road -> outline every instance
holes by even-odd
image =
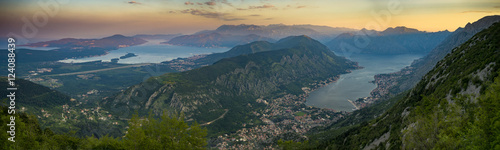
[[[124,66],[117,67],[111,68],[100,69],[96,70],[84,71],[79,72],[65,73],[60,74],[46,75],[47,76],[64,76],[71,75],[86,74],[98,72],[107,71],[111,70],[127,68],[138,67],[149,65],[151,65],[151,63],[147,63],[143,64],[140,64]]]
[[[227,109],[225,109],[225,113],[222,114],[222,115],[215,119],[209,122],[204,123],[199,126],[202,126],[209,125],[214,122],[220,119],[222,119],[229,110]]]

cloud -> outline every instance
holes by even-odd
[[[134,1],[130,1],[126,3],[128,3],[134,5],[138,5],[142,4],[142,3]]]
[[[464,11],[461,13],[493,13],[500,12],[500,11]]]
[[[286,8],[283,9],[299,9],[308,7],[309,6],[303,5],[296,6],[288,5],[287,4]]]
[[[229,6],[234,7],[232,4],[233,3],[228,2],[228,0],[212,0],[208,1],[202,4],[208,5],[211,6],[217,5],[215,4],[220,3],[225,4]]]
[[[188,1],[183,4],[187,5],[194,5],[194,3]]]
[[[203,3],[198,2],[195,4],[199,5],[203,5]]]
[[[218,1],[229,6],[234,7],[232,4],[233,3],[231,3],[226,0],[220,0]]]
[[[274,7],[276,6],[267,4],[265,5],[253,6],[249,6],[248,9],[244,8],[235,8],[238,10],[242,10],[257,9],[263,9],[272,8],[276,8]]]
[[[212,1],[210,1],[208,2],[203,3],[210,6],[212,6],[216,5],[216,2]]]
[[[257,14],[253,14],[249,16],[255,17],[258,17],[262,15]]]
[[[239,18],[231,16],[229,13],[223,13],[210,11],[195,9],[186,9],[179,12],[181,13],[188,14],[205,17],[206,18],[211,18],[220,19],[225,21],[229,21],[246,20],[243,18]]]
[[[494,8],[500,8],[500,6],[494,6]]]
[[[267,5],[255,6],[249,6],[248,9],[262,9],[268,8],[272,8],[276,7],[273,5],[269,5],[265,4]]]

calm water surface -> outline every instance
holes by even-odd
[[[359,65],[365,67],[364,69],[355,70],[348,74],[341,75],[338,81],[316,90],[310,93],[309,97],[307,99],[306,105],[319,107],[322,108],[329,108],[341,111],[352,111],[355,107],[347,100],[355,100],[359,98],[370,96],[370,92],[377,86],[369,81],[374,81],[374,75],[384,73],[389,73],[398,71],[406,66],[410,65],[413,60],[422,57],[422,55],[412,55],[409,54],[405,55],[380,56],[366,55],[356,55],[348,58],[359,63]]]
[[[84,58],[72,59],[61,60],[60,62],[69,63],[78,63],[94,61],[103,60],[101,61],[110,62],[111,59],[118,58],[127,54],[128,53],[133,53],[139,56],[118,60],[118,63],[127,64],[152,63],[159,63],[164,61],[168,61],[173,59],[190,57],[194,55],[203,54],[207,54],[223,52],[227,51],[231,48],[202,48],[196,47],[178,46],[161,44],[159,43],[163,41],[153,40],[141,45],[123,48],[120,48],[116,50],[109,51],[109,53],[105,55],[101,56]]]

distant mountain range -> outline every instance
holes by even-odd
[[[276,24],[264,26],[256,25],[248,25],[243,24],[239,25],[223,25],[214,30],[207,30],[198,32],[192,35],[185,35],[174,38],[164,43],[167,44],[202,47],[233,47],[238,45],[245,44],[255,41],[262,41],[275,42],[275,39],[280,39],[288,36],[307,35],[318,40],[323,41],[329,40],[342,33],[356,31],[355,29],[343,28],[335,28],[326,26],[306,25],[290,25]]]
[[[404,34],[421,33],[426,33],[421,31],[420,31],[416,29],[404,27],[405,26],[399,26],[394,28],[390,27],[383,31],[379,33],[382,35],[387,35]]]
[[[426,54],[430,51],[451,33],[447,31],[435,32],[423,32],[415,29],[404,27],[396,27],[394,28],[388,28],[385,30],[380,32],[372,30],[363,29],[356,34],[352,33],[345,33],[326,43],[326,45],[337,54],[346,55],[351,53],[360,54]]]
[[[127,47],[142,44],[148,42],[140,38],[130,37],[128,37],[119,34],[108,37],[107,37],[100,39],[84,39],[66,38],[58,40],[48,41],[44,42],[32,43],[24,45],[22,46],[39,47],[57,47],[61,49],[84,49],[95,48],[112,49],[116,49],[122,47]]]
[[[355,46],[356,40],[367,40],[368,44],[362,47],[357,46],[361,53],[368,54],[426,54],[451,33],[447,31],[435,32],[423,32],[415,29],[404,27],[387,28],[386,30],[382,31],[367,30],[365,29],[359,30],[347,28],[335,28],[326,26],[306,25],[290,25],[276,24],[264,26],[256,25],[248,25],[242,24],[240,25],[223,25],[214,30],[209,30],[201,31],[191,35],[184,35],[173,38],[163,43],[166,44],[201,47],[232,47],[256,41],[264,41],[273,42],[278,39],[288,36],[301,35],[307,35],[324,43],[332,50],[338,54],[342,54],[346,44]],[[365,33],[369,34],[368,39],[356,39],[355,33]]]
[[[154,35],[148,34],[139,34],[132,37],[139,38],[146,40],[162,40],[167,41],[173,38],[184,35],[182,34],[152,34]]]
[[[223,34],[215,32],[209,33],[203,33],[192,35],[186,35],[173,38],[167,42],[161,42],[164,44],[180,45],[184,46],[207,47],[233,47],[239,45],[247,44],[254,41],[264,41],[275,42],[275,40],[271,38],[263,37],[255,34],[241,35]]]
[[[386,74],[377,75],[375,78],[377,83],[384,83],[384,86],[378,86],[372,93],[372,95],[380,96],[387,94],[393,95],[410,89],[414,87],[423,76],[433,68],[438,61],[442,59],[452,51],[456,47],[462,44],[471,38],[475,34],[485,29],[486,29],[494,23],[500,21],[500,16],[496,15],[497,16],[488,16],[481,19],[473,23],[469,23],[463,28],[459,28],[445,39],[429,52],[425,57],[414,61],[411,66],[405,68],[398,72]]]
[[[200,123],[205,123],[218,117],[228,111],[224,118],[210,124],[211,132],[216,133],[220,132],[227,133],[241,128],[243,124],[257,125],[260,119],[250,112],[256,109],[264,108],[263,104],[257,103],[255,99],[276,96],[286,93],[297,95],[303,93],[301,87],[308,87],[311,83],[340,75],[358,67],[357,64],[342,57],[337,56],[325,46],[319,42],[307,36],[293,36],[282,39],[275,43],[263,42],[255,42],[233,48],[230,52],[220,55],[231,56],[235,54],[244,54],[237,56],[218,60],[212,65],[178,73],[169,73],[156,77],[151,78],[140,84],[133,86],[111,98],[103,100],[103,106],[117,114],[128,117],[138,110],[140,115],[144,115],[151,111],[156,114],[166,110],[184,112],[189,119],[193,119]]]
[[[138,45],[148,42],[140,38],[131,37],[127,37],[122,35],[115,35],[99,39],[84,39],[66,38],[58,40],[49,41],[26,44],[21,46],[38,47],[57,47],[56,49],[47,51],[24,49],[16,49],[16,57],[24,62],[33,62],[52,61],[56,61],[65,59],[70,58],[76,58],[96,56],[105,54],[109,51],[118,49],[118,48]],[[6,55],[9,51],[0,51],[0,54],[4,54]],[[6,59],[0,59],[2,61],[6,62]]]
[[[308,25],[295,25],[273,24],[265,26],[253,25],[248,25],[242,24],[240,25],[223,25],[219,27],[214,31],[203,31],[206,32],[216,32],[224,34],[245,35],[250,34],[254,34],[259,35],[264,37],[268,37],[276,39],[280,39],[288,36],[301,35],[307,35],[315,39],[322,41],[325,39],[330,39],[342,33],[356,31],[355,29],[345,28],[335,28],[326,26]]]

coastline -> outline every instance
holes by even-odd
[[[352,104],[352,105],[356,108],[352,110],[359,110],[359,107],[356,105],[355,104],[353,101],[348,99],[347,101]]]

